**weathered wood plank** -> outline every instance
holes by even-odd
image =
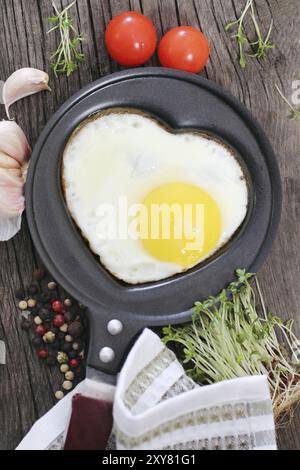
[[[56,79],[50,73],[52,93],[42,93],[22,101],[12,107],[12,114],[24,129],[33,145],[47,120],[64,101],[81,87],[105,74],[122,69],[109,58],[104,45],[104,30],[111,16],[128,9],[144,12],[153,20],[157,28],[159,37],[171,27],[181,24],[188,24],[202,28],[211,41],[211,59],[203,75],[225,87],[246,104],[262,124],[270,138],[278,155],[281,170],[284,194],[284,204],[281,226],[271,254],[259,277],[267,303],[272,310],[285,318],[294,317],[296,329],[300,335],[300,319],[298,303],[300,296],[300,268],[298,247],[300,238],[299,209],[300,197],[300,166],[298,161],[300,142],[300,121],[288,122],[286,108],[275,90],[276,82],[288,96],[292,94],[292,81],[300,78],[299,38],[300,22],[300,5],[298,0],[257,0],[259,15],[267,30],[270,19],[274,19],[273,39],[277,47],[269,53],[266,60],[249,62],[245,70],[239,69],[237,45],[224,30],[224,25],[239,13],[243,4],[240,0],[224,1],[216,0],[78,0],[77,8],[72,11],[79,29],[84,33],[86,40],[83,47],[87,59],[85,64],[68,79],[63,77]],[[21,331],[13,294],[16,287],[27,284],[36,261],[26,222],[24,222],[22,232],[12,241],[0,244],[0,335],[6,339],[8,350],[8,365],[0,368],[0,419],[3,431],[0,435],[0,449],[14,448],[34,421],[53,405],[53,391],[59,384],[60,378],[37,362],[32,348],[25,333]],[[46,35],[48,28],[47,20],[52,10],[50,0],[2,0],[0,6],[0,79],[4,79],[17,68],[27,66],[49,70],[49,58],[56,46],[55,34]],[[297,412],[290,426],[279,432],[279,441],[282,448],[300,448],[299,428],[300,416]],[[157,54],[150,61],[150,65],[158,65]],[[68,1],[57,1],[58,6],[67,5]],[[6,118],[1,107],[0,118]]]

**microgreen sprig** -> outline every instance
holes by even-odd
[[[290,116],[289,114],[289,119],[294,120],[300,118],[300,109],[295,108],[284,95],[283,93],[277,85],[275,85],[276,88],[281,97],[288,106],[291,112]]]
[[[60,36],[60,42],[58,47],[51,57],[52,60],[51,67],[54,72],[55,76],[63,74],[69,76],[78,68],[78,64],[84,62],[86,56],[80,51],[80,46],[84,39],[82,35],[78,33],[74,27],[72,18],[70,18],[69,13],[70,8],[74,6],[77,0],[74,0],[71,4],[66,7],[63,11],[59,12],[54,2],[52,3],[55,13],[55,15],[48,19],[48,22],[55,25],[48,31],[48,34],[57,30],[59,30]]]
[[[243,270],[237,270],[237,280],[232,283],[216,297],[211,297],[203,302],[196,302],[191,323],[180,327],[167,326],[163,330],[163,342],[168,343],[178,344],[180,357],[187,370],[188,374],[198,383],[207,384],[243,376],[264,374],[268,376],[272,397],[275,418],[277,419],[288,412],[293,404],[300,398],[300,373],[299,364],[294,364],[289,357],[289,353],[294,353],[292,344],[298,342],[292,330],[292,322],[285,323],[279,318],[267,311],[258,282],[252,274],[247,273]],[[255,292],[253,287],[254,279],[257,284],[257,289],[261,307],[257,305]],[[262,314],[258,314],[258,309],[262,309]],[[283,338],[281,343],[278,337]]]
[[[252,1],[251,6],[251,16],[255,29],[257,37],[257,41],[250,43],[250,45],[255,47],[256,49],[255,53],[249,54],[250,57],[255,58],[263,58],[265,55],[265,50],[274,48],[274,43],[273,45],[270,41],[270,37],[272,32],[273,24],[273,19],[272,19],[266,36],[264,40],[256,17],[254,6]]]
[[[225,26],[225,31],[229,31],[231,29],[236,26],[237,27],[237,31],[233,38],[236,38],[239,46],[240,60],[240,65],[243,69],[245,67],[246,63],[244,51],[244,47],[248,42],[248,40],[245,34],[244,24],[244,20],[247,13],[253,1],[254,0],[247,0],[247,2],[241,15],[238,19],[229,23]]]
[[[229,23],[224,27],[227,32],[236,26],[236,34],[232,37],[237,39],[239,47],[239,62],[241,67],[245,69],[246,63],[246,56],[253,58],[264,58],[266,50],[274,48],[274,44],[270,43],[270,38],[273,26],[273,19],[271,23],[265,38],[263,38],[256,14],[254,4],[254,0],[247,0],[247,1],[240,17],[236,20]],[[249,41],[245,31],[244,21],[249,13],[255,30],[256,40],[252,42]],[[246,51],[247,46],[255,51],[249,54]]]

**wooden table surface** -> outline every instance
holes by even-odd
[[[52,93],[42,93],[19,102],[11,108],[12,114],[25,131],[33,146],[47,121],[64,101],[83,86],[102,76],[121,69],[108,57],[104,44],[104,30],[111,17],[119,12],[130,9],[143,12],[152,19],[157,28],[159,37],[170,28],[182,24],[188,24],[202,29],[209,38],[211,46],[211,58],[203,75],[229,90],[247,106],[261,123],[274,146],[281,170],[284,197],[282,218],[278,235],[267,262],[258,276],[269,308],[284,318],[294,317],[296,331],[300,336],[300,316],[299,309],[300,287],[300,249],[300,162],[299,158],[300,140],[300,121],[291,121],[287,118],[288,110],[275,89],[277,83],[287,96],[291,98],[293,81],[300,80],[300,0],[257,0],[260,21],[268,28],[271,17],[275,21],[272,39],[276,44],[276,48],[268,53],[266,60],[250,61],[244,71],[239,68],[237,45],[224,30],[224,24],[236,18],[246,0],[141,0],[79,0],[72,11],[79,28],[86,38],[83,48],[87,61],[68,79],[62,77],[57,80],[49,70],[49,56],[56,46],[57,38],[53,35],[47,36],[48,24],[47,19],[52,13],[51,0],[0,0],[0,79],[5,80],[12,72],[21,67],[35,67],[49,72]],[[60,375],[41,365],[36,359],[35,352],[29,342],[27,333],[21,330],[18,310],[15,305],[14,290],[20,285],[27,285],[37,260],[24,216],[22,231],[12,240],[7,243],[0,243],[0,338],[5,339],[7,347],[7,366],[0,366],[0,449],[14,449],[37,418],[44,414],[54,403],[53,393],[61,381]],[[300,449],[300,413],[296,411],[291,424],[279,431],[278,438],[280,449]],[[153,57],[149,65],[158,65],[157,56]],[[67,5],[67,1],[55,0],[58,6]],[[5,119],[4,108],[0,107],[0,119]]]

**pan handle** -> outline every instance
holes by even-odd
[[[132,319],[128,319],[127,315],[122,318],[121,312],[108,312],[98,308],[93,307],[88,309],[90,330],[89,341],[89,350],[87,358],[87,365],[106,374],[116,375],[120,370],[128,352],[135,338],[145,325],[136,322]]]

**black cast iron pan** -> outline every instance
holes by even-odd
[[[269,251],[279,223],[281,204],[281,187],[278,166],[271,146],[262,129],[242,104],[214,83],[196,75],[162,68],[141,68],[118,73],[102,78],[83,89],[67,101],[50,120],[36,145],[31,159],[26,188],[26,207],[29,226],[34,243],[43,261],[56,280],[71,294],[88,308],[90,321],[90,340],[88,365],[112,376],[118,372],[133,339],[145,326],[155,326],[185,322],[190,319],[191,309],[195,301],[215,294],[234,278],[235,268],[243,268],[256,272],[261,265]],[[85,244],[68,213],[61,188],[61,156],[72,131],[86,118],[96,112],[113,107],[134,108],[150,114],[175,132],[191,130],[199,130],[218,137],[233,148],[240,156],[249,176],[251,199],[247,218],[239,232],[226,247],[211,260],[184,273],[162,281],[135,286],[130,286],[117,281],[98,262]],[[108,322],[113,319],[121,320],[123,330],[114,336],[107,330]]]

